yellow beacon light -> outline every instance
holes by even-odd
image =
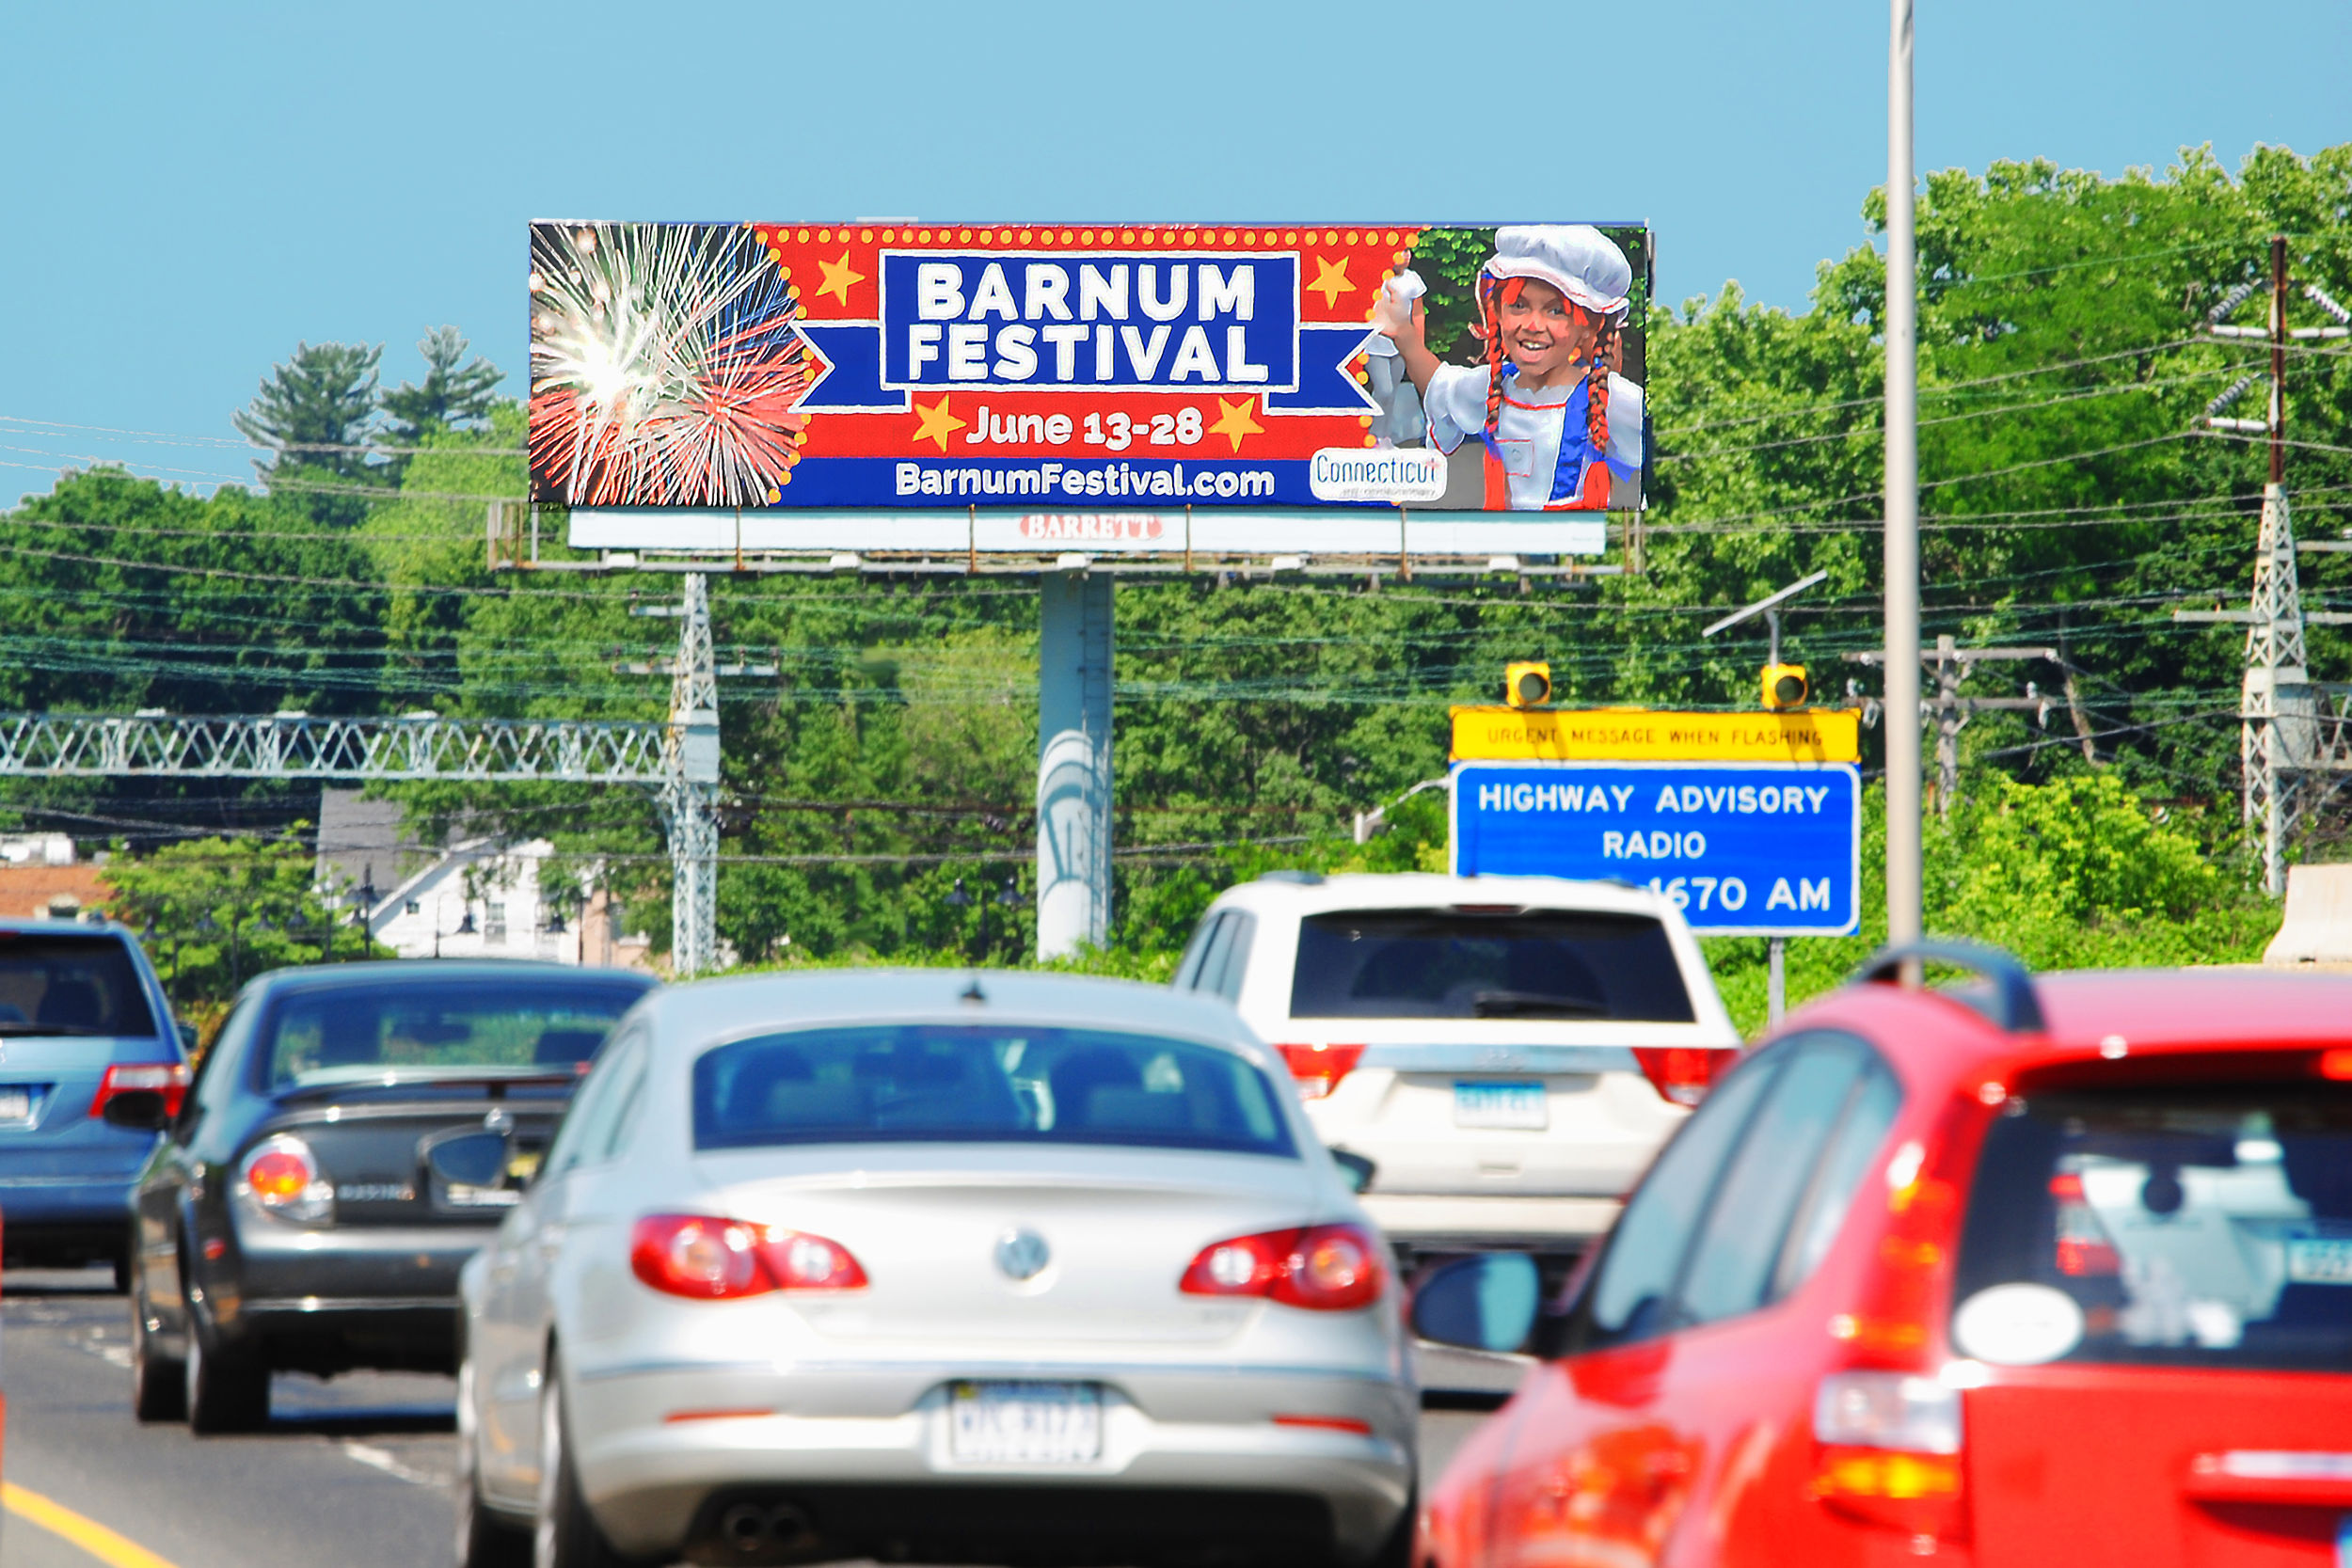
[[[1809,685],[1805,666],[1773,661],[1763,666],[1761,673],[1761,694],[1763,706],[1769,710],[1781,711],[1803,708],[1809,699]]]
[[[1505,698],[1509,705],[1516,708],[1540,707],[1549,704],[1552,692],[1549,663],[1526,661],[1507,663],[1505,673]]]

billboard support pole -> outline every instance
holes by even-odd
[[[682,978],[716,967],[715,889],[719,835],[716,804],[720,774],[720,736],[707,574],[685,573],[679,647],[675,667],[670,716],[664,734],[660,800],[673,863],[673,969]]]
[[[1919,579],[1917,517],[1915,256],[1914,175],[1914,0],[1890,0],[1886,283],[1885,292],[1884,512],[1883,569],[1885,660],[1886,863],[1888,942],[1900,943],[1917,941],[1923,931],[1923,896],[1919,635]]]
[[[1111,749],[1114,578],[1080,570],[1044,574],[1041,580],[1040,693],[1040,755],[1037,792],[1037,956],[1042,959],[1072,957],[1085,944],[1108,944],[1111,903],[1112,793]]]

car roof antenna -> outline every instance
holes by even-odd
[[[981,986],[979,974],[977,971],[971,974],[966,987],[960,994],[960,1000],[968,1004],[978,1005],[984,1004],[989,1000]]]

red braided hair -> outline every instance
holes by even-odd
[[[1500,309],[1506,283],[1483,274],[1478,281],[1489,378],[1485,410],[1484,439],[1489,450],[1493,449],[1502,398],[1504,356],[1500,321]],[[1523,280],[1514,278],[1506,281],[1510,298],[1516,300]]]

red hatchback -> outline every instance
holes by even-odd
[[[1425,1338],[1542,1356],[1513,1400],[1466,1443],[1426,1505],[1419,1560],[1442,1567],[1947,1563],[2156,1567],[2352,1564],[2352,978],[2224,970],[2028,975],[1988,950],[1928,942],[1908,951],[1977,970],[1985,983],[1947,992],[1860,983],[1805,1008],[1722,1079],[1652,1166],[1613,1231],[1552,1303],[1538,1305],[1534,1266],[1515,1254],[1467,1259],[1438,1272],[1416,1295],[1414,1322]],[[1888,953],[1863,973],[1886,982],[1904,954]]]

